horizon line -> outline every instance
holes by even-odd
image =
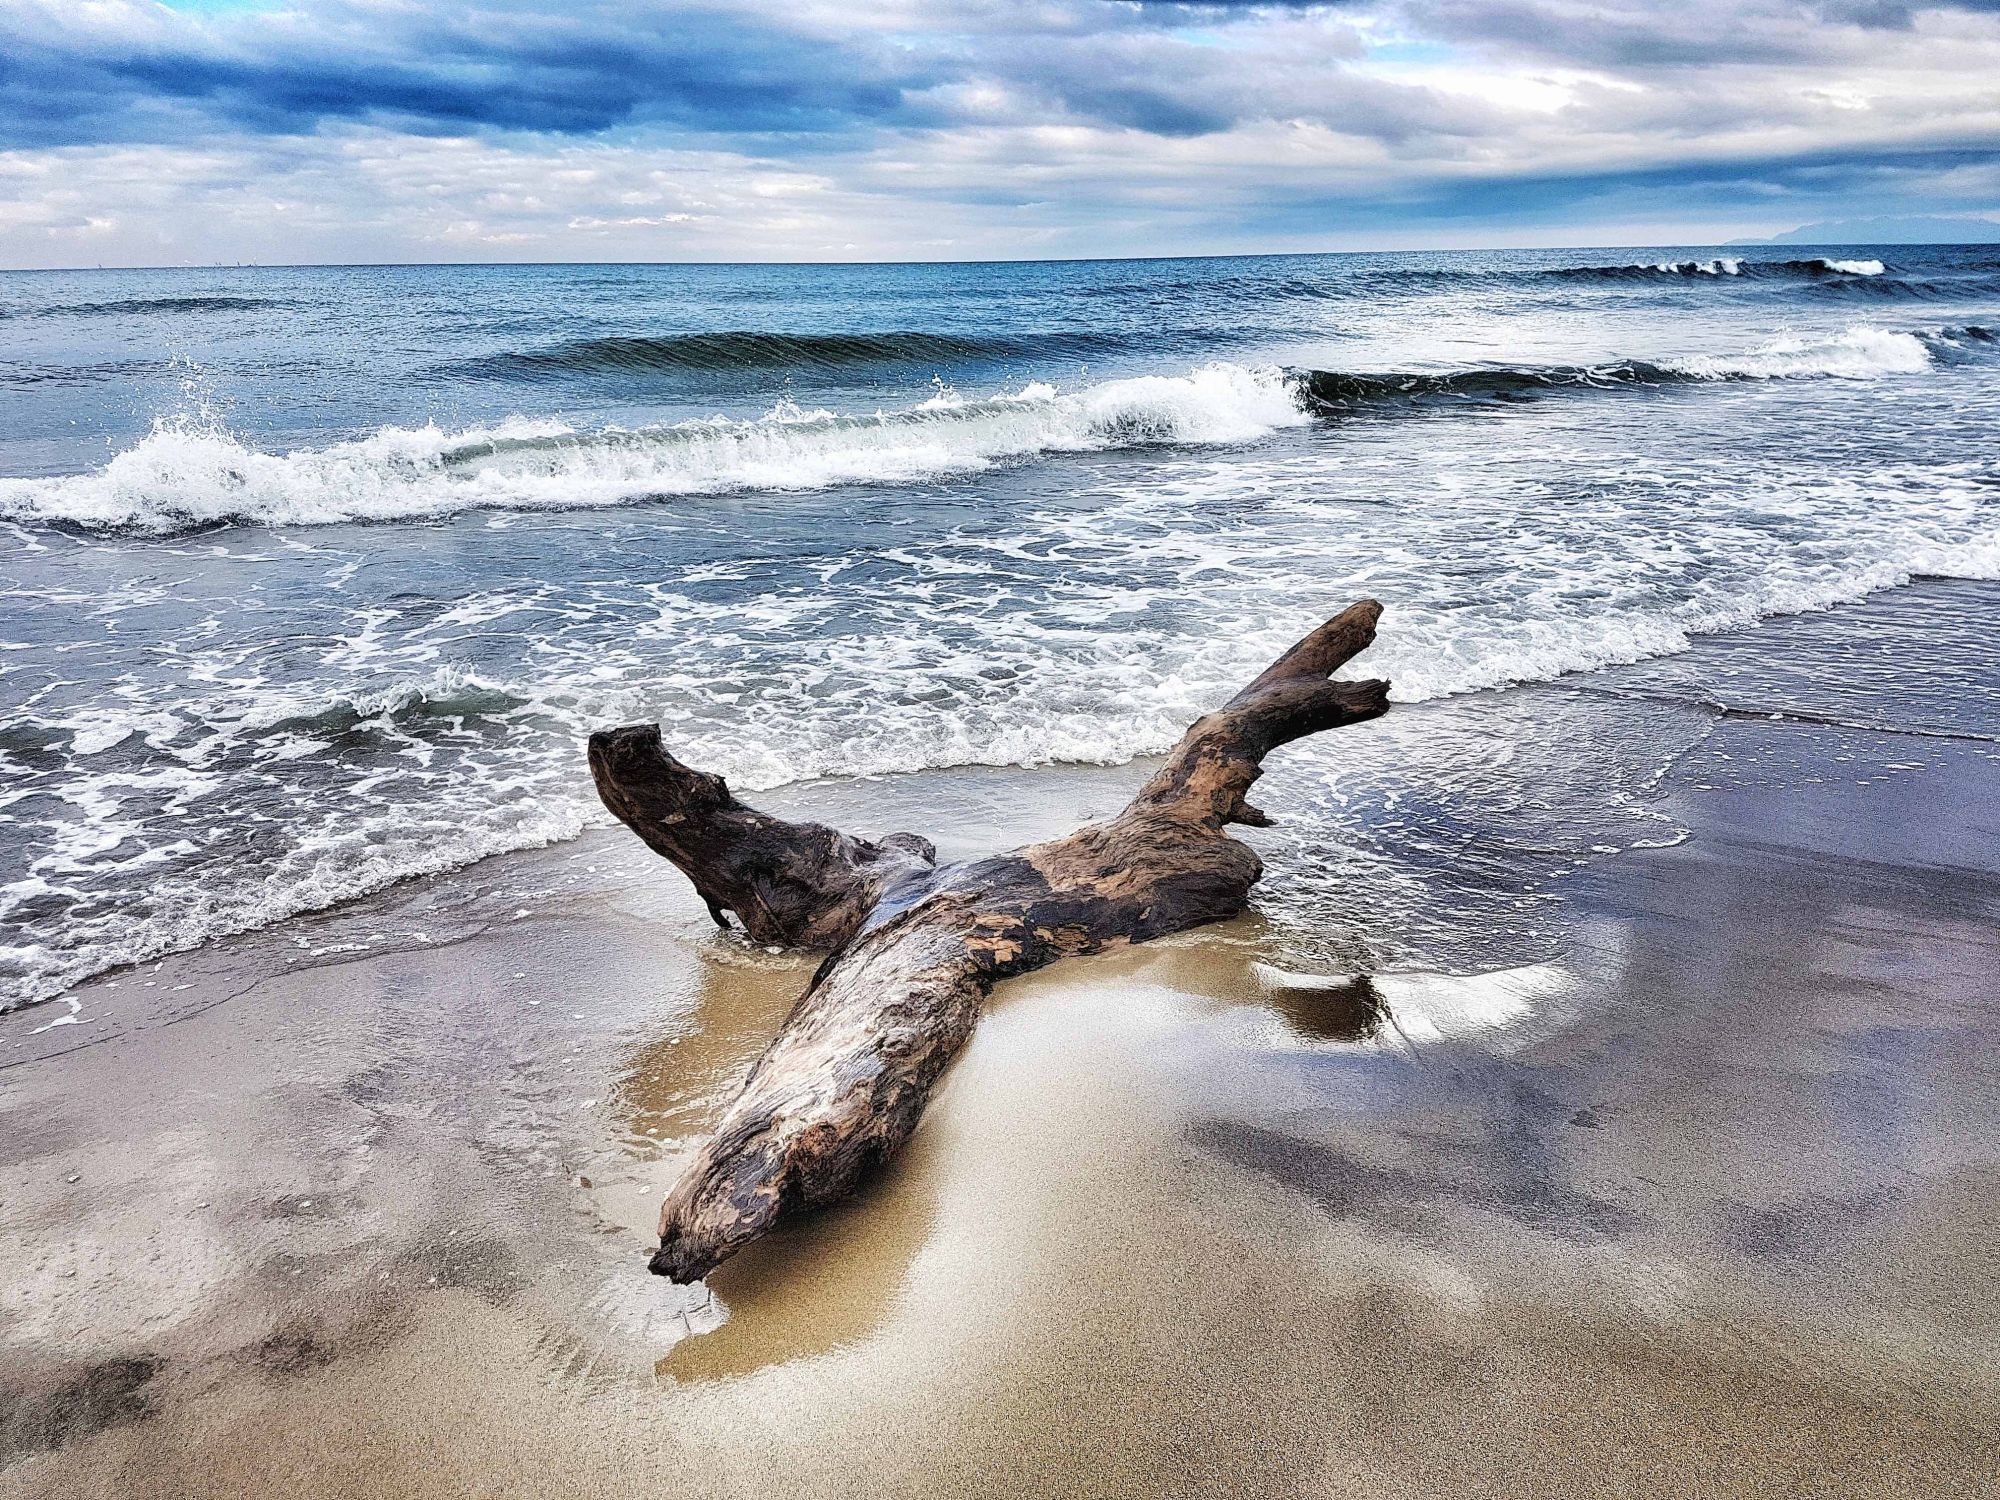
[[[253,269],[420,269],[592,267],[703,268],[958,266],[1100,264],[1181,261],[1432,254],[1439,255],[1657,249],[1712,250],[1726,249],[1875,248],[1986,248],[1981,242],[1952,240],[1896,241],[1783,241],[1771,239],[1723,241],[1651,241],[1549,245],[1499,245],[1451,248],[1402,247],[1393,249],[1175,253],[1154,255],[994,256],[956,259],[752,260],[646,260],[642,259],[261,261],[0,266],[0,274],[64,274],[99,271],[191,271]]]

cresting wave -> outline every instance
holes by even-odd
[[[1317,275],[1243,273],[1212,277],[1201,284],[1204,292],[1239,292],[1247,297],[1283,300],[1332,300],[1363,299],[1387,293],[1450,290],[1497,283],[1546,281],[1632,283],[1656,286],[1675,281],[1686,283],[1736,281],[1847,284],[1863,279],[1889,277],[1891,267],[1881,259],[1817,257],[1763,261],[1741,256],[1718,256],[1698,259],[1573,266],[1509,268],[1412,267],[1404,265],[1356,270],[1337,266]],[[1140,282],[1111,282],[1076,288],[1076,297],[1116,299],[1139,293],[1161,294],[1159,288]],[[1961,275],[1994,269],[1982,263],[1951,273]]]
[[[1835,259],[1819,257],[1777,261],[1762,261],[1736,257],[1718,257],[1705,260],[1670,261],[1647,264],[1607,265],[1552,269],[1542,274],[1559,279],[1653,282],[1666,277],[1687,279],[1729,277],[1752,279],[1777,278],[1875,277],[1883,275],[1888,267],[1879,259]]]
[[[161,419],[146,438],[95,473],[51,480],[0,480],[0,516],[154,535],[229,523],[299,525],[434,517],[468,510],[603,507],[648,498],[914,481],[979,471],[997,462],[1043,454],[1133,447],[1243,443],[1309,419],[1286,372],[1216,363],[1180,376],[1146,376],[1100,382],[1065,392],[1043,382],[982,400],[947,391],[909,408],[862,416],[781,404],[759,420],[715,418],[641,429],[580,432],[563,423],[519,419],[488,429],[449,433],[435,427],[385,429],[359,441],[281,455],[248,449],[208,415]]]
[[[1531,367],[1495,367],[1439,372],[1372,374],[1314,371],[1302,376],[1303,397],[1316,409],[1330,412],[1429,400],[1500,402],[1527,400],[1565,391],[1811,377],[1861,379],[1882,375],[1918,373],[1971,356],[2000,342],[2000,336],[1982,326],[1970,326],[1918,333],[1858,327],[1830,339],[1785,339],[1738,355],[1689,357],[1674,361],[1621,361],[1608,364]]]
[[[714,418],[632,430],[579,431],[561,422],[516,419],[492,428],[450,433],[436,427],[384,429],[359,441],[277,455],[249,449],[205,412],[159,420],[146,438],[93,474],[0,482],[0,517],[157,535],[225,524],[307,525],[436,517],[469,510],[603,507],[652,498],[922,481],[1040,455],[1141,447],[1241,444],[1326,413],[1432,398],[1503,402],[1568,390],[1813,377],[1856,379],[1921,373],[1993,346],[1996,335],[1981,326],[1910,332],[1859,325],[1830,338],[1781,340],[1740,353],[1655,362],[1407,373],[1295,372],[1218,363],[1182,375],[1119,378],[1064,391],[1043,382],[981,400],[946,391],[914,406],[865,416],[799,408],[787,401],[757,420]]]
[[[1564,268],[1537,273],[1543,277],[1569,283],[1661,288],[1672,285],[1751,288],[1764,287],[1789,295],[1839,301],[1940,300],[1987,299],[2000,292],[2000,282],[1991,263],[1981,262],[1912,272],[1873,258],[1761,261],[1730,257],[1614,266]]]

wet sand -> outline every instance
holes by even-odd
[[[2000,1006],[2000,759],[1979,726],[1942,729],[1903,702],[1715,708],[1688,684],[1727,671],[1727,643],[1578,682],[1402,709],[1388,721],[1411,744],[1443,745],[1507,722],[1557,722],[1578,744],[1667,743],[1646,807],[1678,830],[1669,847],[1607,846],[1536,883],[1534,930],[1486,921],[1461,890],[1435,897],[1460,940],[1453,963],[1339,967],[1371,911],[1365,862],[1318,916],[1319,948],[1290,908],[1134,952],[1067,964],[1003,988],[904,1158],[855,1203],[737,1258],[703,1287],[681,1290],[643,1274],[656,1193],[804,983],[811,962],[718,939],[672,873],[617,832],[501,861],[119,976],[0,1024],[0,1496],[1003,1496],[1981,1495],[2000,1474]],[[1118,804],[1146,767],[962,773],[797,789],[792,802],[867,832],[918,826],[956,855],[1056,832]],[[1461,864],[1506,896],[1519,806],[1465,821]],[[1900,620],[1871,605],[1842,613],[1867,650]],[[1960,689],[2000,688],[1989,663]],[[1298,850],[1276,842],[1270,882]]]

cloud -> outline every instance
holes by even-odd
[[[89,7],[39,0],[6,16],[7,64],[0,72],[0,142],[19,145],[184,137],[220,128],[268,134],[307,132],[329,122],[385,123],[417,132],[444,133],[479,127],[586,135],[643,123],[671,124],[706,133],[825,132],[895,115],[905,89],[935,81],[915,59],[878,44],[782,28],[747,13],[684,6],[583,4],[557,8],[515,3],[429,7],[338,0],[297,11],[190,15],[142,0],[103,0]]]
[[[2000,11],[2000,0],[1934,5],[1891,0],[1733,0],[1723,4],[1663,5],[1643,0],[1413,0],[1402,9],[1411,24],[1434,36],[1462,42],[1475,42],[1567,63],[1651,72],[1665,69],[1780,64],[1836,66],[1858,62],[1883,44],[1883,32],[1914,32],[1932,17]]]
[[[170,7],[147,0],[0,0],[0,255],[19,264],[195,258],[694,258],[1062,254],[1305,247],[1398,236],[1405,244],[1503,226],[1518,233],[1755,232],[1806,217],[1991,209],[2000,126],[2000,4],[1922,5],[1890,0],[1729,0],[1678,9],[1622,0],[1357,0],[1339,5],[1113,3],[1108,0],[707,0],[698,5],[600,0],[328,0],[309,6]]]

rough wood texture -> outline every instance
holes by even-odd
[[[1270,751],[1292,740],[1385,713],[1388,683],[1329,681],[1330,674],[1373,641],[1380,605],[1363,600],[1309,634],[1220,709],[1200,719],[1126,808],[1108,821],[998,857],[940,867],[927,840],[901,833],[875,843],[761,814],[735,800],[720,777],[683,766],[663,749],[657,726],[629,726],[591,736],[590,764],[604,802],[648,844],[688,875],[720,924],[733,911],[756,941],[831,950],[799,1001],[663,1204],[653,1270],[681,1282],[695,1280],[780,1222],[841,1198],[910,1136],[938,1079],[969,1037],[993,983],[1065,957],[1138,942],[1238,914],[1263,867],[1256,853],[1225,832],[1231,822],[1264,827],[1271,821],[1244,799]]]

